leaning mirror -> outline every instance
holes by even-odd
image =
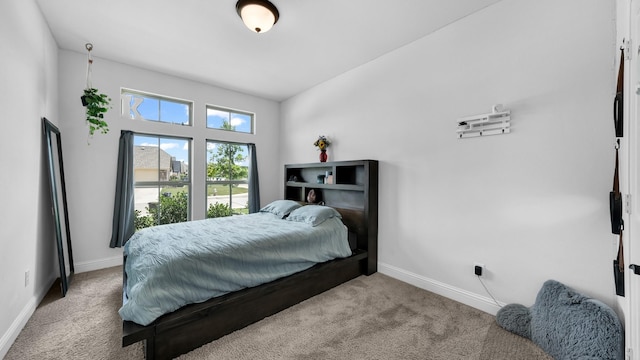
[[[64,177],[62,153],[60,132],[58,128],[44,117],[43,122],[44,143],[49,172],[49,181],[51,193],[51,199],[53,219],[55,227],[55,235],[60,273],[60,281],[62,296],[65,296],[74,273],[74,269],[69,224],[65,182]]]

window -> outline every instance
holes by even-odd
[[[207,218],[233,215],[248,214],[248,181],[249,165],[250,159],[248,155],[248,146],[244,144],[220,142],[208,140],[206,157],[207,161],[206,168],[206,174]]]
[[[122,115],[131,119],[135,119],[160,122],[182,125],[192,125],[192,102],[139,92],[123,89],[121,93],[122,103]]]
[[[135,134],[134,139],[134,158],[133,162],[134,180],[135,221],[136,229],[157,225],[170,223],[183,222],[190,219],[190,171],[189,164],[191,139]]]
[[[254,114],[247,112],[232,110],[219,107],[207,106],[207,128],[218,129],[237,132],[248,133],[252,134],[254,125]]]
[[[222,216],[246,214],[258,204],[257,200],[251,198],[249,188],[250,150],[251,144],[213,140],[222,135],[230,135],[228,131],[236,132],[237,136],[254,133],[256,116],[253,112],[207,105],[199,108],[206,111],[193,113],[196,104],[192,101],[121,88],[122,117],[144,121],[133,124],[142,132],[134,134],[134,180],[135,225],[136,229],[157,225]],[[188,125],[179,127],[166,124]],[[196,168],[197,178],[192,177]],[[195,145],[196,157],[192,152]],[[194,198],[193,192],[194,186],[196,190]]]

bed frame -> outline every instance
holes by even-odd
[[[365,207],[359,202],[356,209],[346,208],[336,208],[342,215],[343,221],[349,230],[349,240],[354,250],[352,256],[318,264],[304,271],[255,287],[245,289],[214,298],[202,303],[188,305],[171,313],[162,316],[149,325],[143,326],[130,321],[123,321],[122,347],[143,341],[146,359],[171,359],[272,315],[361,275],[368,275],[377,272],[377,162],[375,162],[375,181],[367,181],[365,188],[370,195]],[[324,192],[333,190],[325,187]],[[126,286],[126,273],[123,279]],[[123,302],[125,296],[123,286]]]

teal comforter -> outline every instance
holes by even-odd
[[[257,213],[248,215],[225,217],[158,226],[141,230],[135,233],[123,247],[126,258],[125,270],[127,278],[125,302],[118,312],[123,320],[129,320],[142,325],[148,325],[161,315],[174,311],[187,304],[202,302],[214,297],[245,288],[259,285],[309,268],[315,264],[351,255],[346,226],[337,218],[332,218],[315,227],[302,223],[281,219],[271,213]]]

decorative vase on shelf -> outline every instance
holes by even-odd
[[[326,162],[328,158],[328,156],[326,152],[326,150],[321,150],[321,151],[319,156],[320,162]]]
[[[328,148],[331,143],[327,137],[323,135],[320,135],[316,141],[314,142],[314,146],[315,146],[321,151],[320,154],[319,159],[320,157],[320,162],[326,162],[328,157],[326,153],[327,148]]]

